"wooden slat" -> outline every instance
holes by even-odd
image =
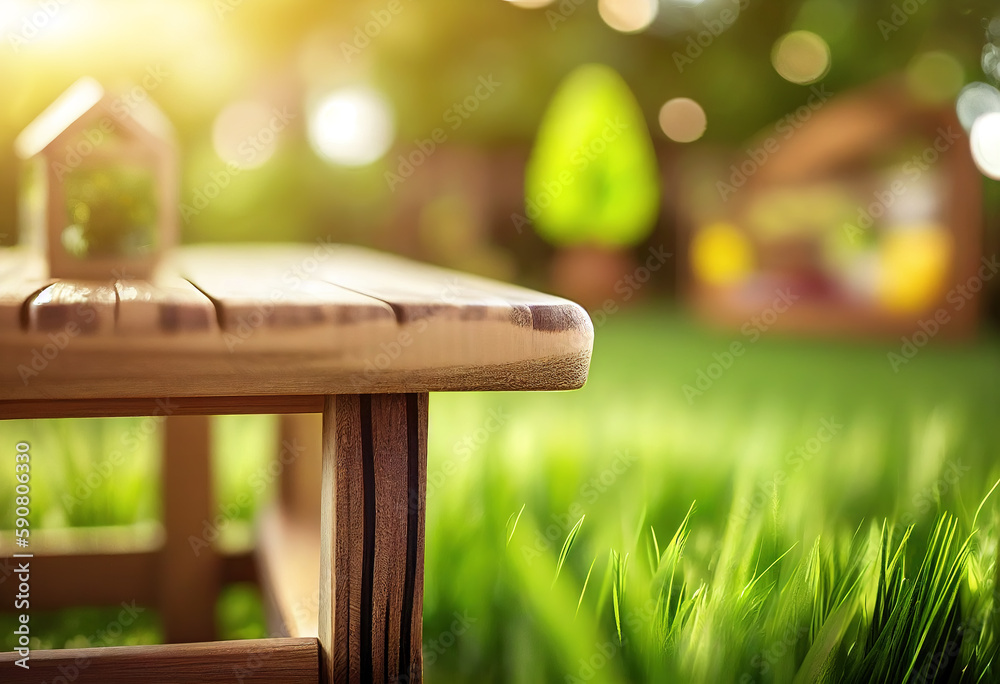
[[[30,541],[29,551],[38,555],[49,557],[80,553],[115,555],[119,553],[154,551],[162,547],[163,529],[158,521],[145,521],[127,525],[87,527],[67,527],[38,529],[33,532]],[[19,552],[12,537],[0,538],[0,556]],[[76,495],[68,490],[64,493],[71,497]],[[63,503],[72,503],[71,499]]]
[[[321,413],[323,409],[323,396],[255,396],[235,397],[221,396],[217,397],[174,397],[162,399],[142,398],[128,399],[80,399],[0,401],[0,419],[72,418],[93,417],[125,417],[171,415],[181,416],[192,415],[231,415],[293,413]]]
[[[262,684],[316,684],[318,680],[318,644],[316,639],[268,639],[173,645],[137,646],[35,651],[31,653],[30,669],[23,669],[12,664],[20,657],[16,652],[0,653],[0,669],[3,673],[3,681],[11,684],[70,681],[80,684],[134,684],[138,682],[154,682],[158,684],[202,684],[242,682],[258,682]]]
[[[319,484],[322,468],[322,414],[285,414],[280,417],[280,443],[278,447],[279,459],[287,450],[287,445],[294,445],[298,455],[293,459],[282,463],[279,486],[279,501],[284,514],[298,521],[317,523],[320,517],[321,505]]]
[[[235,331],[248,327],[252,330],[261,330],[359,323],[390,326],[394,320],[391,309],[381,302],[310,277],[308,260],[311,256],[300,249],[274,245],[254,254],[249,260],[233,258],[234,249],[222,247],[187,250],[178,253],[174,261],[175,267],[197,287],[211,298],[218,310],[219,321],[225,331]]]
[[[116,282],[115,287],[118,298],[116,328],[117,332],[130,335],[145,334],[217,333],[218,329],[215,308],[207,297],[184,279],[169,275],[160,275],[152,282],[133,280]]]
[[[261,589],[268,608],[268,620],[272,633],[293,636],[318,636],[319,585],[322,451],[323,426],[322,414],[288,414],[281,416],[279,440],[276,457],[281,465],[277,506],[258,516],[257,554]]]
[[[209,641],[215,638],[215,606],[220,587],[220,565],[214,545],[214,535],[206,539],[205,530],[215,525],[212,504],[211,433],[210,418],[206,416],[169,416],[165,425],[161,483],[163,500],[163,524],[166,537],[159,574],[159,604],[164,626],[165,639],[169,643]]]
[[[223,586],[234,583],[244,583],[257,584],[261,581],[252,549],[224,554],[220,556],[220,579]]]
[[[594,332],[586,312],[571,302],[507,285],[414,264],[357,248],[259,247],[197,247],[180,250],[173,262],[211,301],[221,328],[208,334],[178,335],[167,331],[164,302],[176,303],[171,296],[62,281],[42,291],[27,308],[30,324],[28,331],[0,326],[0,400],[75,399],[98,397],[284,395],[490,390],[556,390],[580,388],[587,376]],[[71,323],[86,324],[67,346],[56,348],[51,338]],[[80,310],[100,312],[88,322]],[[125,295],[120,307],[111,301]],[[152,319],[161,323],[150,333]],[[208,312],[201,301],[196,311]]]
[[[567,300],[516,286],[450,270],[427,265],[357,247],[340,246],[332,252],[332,258],[318,270],[318,277],[379,299],[390,304],[402,320],[417,320],[443,314],[469,321],[482,322],[492,320],[514,324],[518,327],[547,332],[572,330],[584,325],[585,312]]]
[[[37,294],[26,307],[28,330],[35,333],[53,333],[67,335],[69,343],[78,335],[88,335],[114,332],[117,297],[112,284],[80,281],[57,281]]]
[[[156,551],[143,550],[117,553],[94,552],[54,555],[36,554],[31,561],[31,608],[39,610],[51,610],[77,606],[114,606],[133,601],[140,605],[155,605],[157,597],[156,578],[161,555]],[[0,599],[3,606],[13,606],[17,582],[0,581]],[[0,580],[4,574],[0,571]]]
[[[323,463],[319,633],[324,671],[331,682],[419,682],[422,678],[422,631],[424,518],[425,511],[427,394],[400,395],[356,395],[331,397],[324,412],[324,458]]]
[[[51,284],[52,280],[45,277],[45,265],[41,256],[32,251],[19,248],[0,249],[0,305],[0,332],[9,331],[18,331],[22,325],[22,316],[27,302],[43,289]]]
[[[32,607],[42,610],[54,610],[77,606],[115,606],[133,601],[141,605],[155,605],[158,598],[157,576],[162,563],[162,552],[158,550],[109,550],[97,552],[67,548],[63,553],[35,552],[32,561]],[[245,582],[258,582],[258,575],[250,551],[220,557],[222,583]],[[12,558],[4,558],[0,564],[0,605],[13,605],[15,584],[5,581],[17,565]],[[2,553],[15,553],[15,549]],[[315,594],[311,604],[316,604]]]
[[[256,550],[261,590],[268,606],[269,626],[273,633],[296,637],[318,637],[320,558],[320,530],[319,519],[310,522],[289,517],[278,507],[267,510],[259,517]],[[314,485],[319,489],[318,480]]]
[[[472,364],[448,363],[441,346],[434,354],[441,356],[439,368],[411,368],[408,363],[414,355],[372,371],[366,364],[379,362],[381,351],[371,350],[370,355],[348,365],[336,351],[319,352],[231,354],[223,348],[214,354],[191,354],[178,350],[117,349],[113,351],[88,349],[83,339],[78,341],[49,364],[44,371],[22,383],[18,364],[30,363],[33,352],[47,344],[42,340],[32,344],[10,344],[0,341],[0,401],[24,401],[53,398],[72,400],[100,397],[127,399],[154,396],[187,397],[290,395],[369,392],[384,393],[474,391],[545,391],[578,389],[586,382],[590,359],[590,348],[570,354],[506,363]]]

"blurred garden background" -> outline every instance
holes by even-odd
[[[20,131],[75,81],[89,74],[120,94],[124,108],[152,98],[174,123],[183,166],[179,205],[183,243],[317,240],[360,244],[569,296],[589,308],[597,331],[590,381],[577,393],[432,395],[429,427],[424,656],[427,680],[502,682],[987,682],[1000,680],[1000,494],[992,490],[1000,475],[1000,354],[997,255],[1000,251],[1000,15],[990,2],[815,0],[446,0],[363,2],[0,0],[0,245],[17,244],[20,173],[14,142]],[[30,441],[35,457],[32,525],[58,536],[70,528],[115,527],[139,539],[154,535],[159,515],[159,438],[130,439],[124,461],[109,461],[141,424],[139,418],[48,422],[0,421],[0,444]],[[221,417],[214,421],[218,510],[236,509],[216,543],[233,548],[250,544],[255,513],[275,496],[266,471],[279,443],[275,417]],[[90,607],[39,617],[38,648],[157,642],[163,635],[152,607],[120,636],[96,635],[119,611]],[[260,600],[251,585],[233,585],[218,604],[220,636],[239,639],[266,635]],[[2,497],[0,527],[13,527],[15,502]],[[2,470],[0,488],[13,492],[12,468]]]

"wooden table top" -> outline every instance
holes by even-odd
[[[41,259],[19,249],[0,250],[0,402],[47,399],[117,399],[155,397],[229,397],[360,393],[495,390],[561,390],[581,387],[587,378],[593,339],[593,325],[584,309],[567,300],[362,249],[316,242],[312,245],[189,246],[173,253],[152,281],[89,282],[45,279]]]

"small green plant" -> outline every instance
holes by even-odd
[[[89,256],[139,255],[149,252],[156,246],[157,226],[157,205],[154,178],[151,170],[144,167],[121,164],[106,164],[76,170],[68,174],[65,181],[67,208],[67,225],[62,234],[63,245],[67,252],[81,258]]]

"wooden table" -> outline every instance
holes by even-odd
[[[39,681],[59,675],[59,667],[78,667],[77,682],[231,682],[238,667],[245,682],[420,682],[428,393],[433,391],[564,390],[582,387],[588,372],[594,330],[585,310],[566,300],[361,249],[318,242],[313,245],[201,246],[178,250],[152,282],[89,283],[47,280],[37,258],[11,249],[0,253],[0,419],[108,416],[165,416],[163,478],[164,514],[162,544],[111,558],[96,552],[71,557],[33,548],[33,606],[69,602],[73,585],[100,604],[132,599],[154,602],[162,612],[168,645],[32,653],[30,672],[12,666],[13,654],[0,654],[2,681]],[[214,514],[210,491],[209,414],[286,413],[282,427],[286,445],[299,444],[281,455],[280,503],[261,520],[254,570],[216,550],[195,555],[189,541]],[[214,601],[220,582],[242,575],[258,577],[270,608],[274,639],[211,643]],[[0,548],[12,549],[13,533]]]

